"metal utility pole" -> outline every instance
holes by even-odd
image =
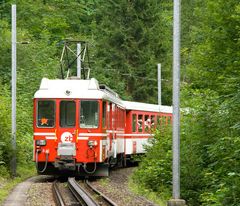
[[[161,101],[161,64],[158,64],[158,105],[160,106],[162,104]]]
[[[173,27],[174,25],[173,33],[174,37],[173,42],[173,192],[173,198],[175,199],[179,199],[180,197],[180,114],[179,107],[180,101],[179,103],[180,95],[180,0],[174,0],[174,22]]]
[[[180,3],[181,5],[180,0],[174,0],[174,8],[173,37],[173,132],[172,137],[173,143],[172,147],[173,153],[172,172],[173,174],[172,181],[173,185],[172,194],[173,199],[169,201],[168,200],[168,205],[171,206],[180,206],[185,205],[185,201],[180,199],[180,106],[180,52]]]
[[[81,54],[80,56],[81,50],[81,43],[77,43],[77,77],[81,79]]]
[[[12,83],[11,81],[12,85],[12,146],[13,154],[11,162],[11,172],[13,177],[17,176],[16,175],[16,57],[16,33],[16,5],[12,5]]]

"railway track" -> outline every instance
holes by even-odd
[[[100,205],[113,206],[117,206],[117,204],[110,199],[105,195],[91,185],[88,181],[87,179],[85,182],[85,184],[92,192],[93,190],[93,193],[97,194],[97,197],[98,201],[102,204]]]
[[[53,183],[52,188],[54,200],[57,206],[65,206],[66,204],[60,192],[57,181],[56,179]]]
[[[90,184],[87,180],[83,182],[83,186],[80,185],[75,179],[76,178],[68,178],[68,187],[71,192],[76,199],[78,203],[73,205],[93,206],[117,206],[117,204],[115,203],[110,199],[95,188]],[[52,189],[54,198],[56,205],[60,206],[64,206],[68,205],[65,201],[63,195],[60,190],[58,186],[58,182],[56,181],[52,184]]]

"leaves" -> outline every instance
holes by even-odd
[[[18,42],[29,41],[28,45],[17,44],[17,129],[17,137],[18,161],[22,163],[31,160],[32,140],[32,98],[34,93],[38,88],[42,77],[55,78],[59,76],[59,60],[61,53],[63,39],[86,40],[90,42],[92,77],[96,78],[118,92],[123,99],[153,103],[157,102],[157,63],[162,63],[162,103],[171,105],[172,93],[172,39],[173,1],[168,0],[132,1],[121,0],[117,1],[107,1],[85,0],[77,1],[47,0],[41,1],[17,0],[17,22]],[[240,54],[239,50],[240,42],[240,6],[238,0],[182,0],[181,68],[181,106],[183,110],[181,122],[181,180],[182,196],[188,201],[188,205],[238,205],[240,196],[239,185],[239,154],[240,120],[239,116],[240,106]],[[11,157],[11,104],[10,91],[11,69],[11,1],[2,1],[0,5],[0,75],[1,79],[0,88],[1,92],[0,97],[0,162],[2,171],[9,167],[9,161]],[[149,190],[153,190],[159,193],[163,191],[169,195],[171,188],[171,132],[157,130],[153,148],[147,148],[148,152],[135,176],[135,181]]]

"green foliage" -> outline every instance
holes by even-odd
[[[95,16],[97,26],[94,31],[96,35],[96,52],[95,56],[97,60],[95,64],[96,69],[92,71],[97,75],[101,73],[100,79],[119,91],[122,96],[138,101],[156,103],[157,98],[157,64],[162,59],[166,59],[163,63],[163,76],[167,79],[170,75],[170,67],[169,62],[171,52],[165,46],[169,46],[171,29],[171,23],[169,23],[172,17],[171,13],[169,9],[172,5],[170,1],[164,2],[160,2],[155,0],[147,1],[130,1],[122,0],[117,2],[112,1],[108,2],[102,2],[97,4],[96,17]],[[171,103],[169,81],[163,81],[163,103]]]
[[[240,167],[238,163],[239,159],[239,154],[240,142],[239,138],[227,137],[222,137],[217,141],[215,145],[211,145],[209,148],[209,157],[211,162],[208,167],[204,172],[204,176],[203,181],[205,182],[208,189],[201,195],[201,200],[203,201],[203,205],[238,205],[240,201],[239,178],[240,174],[239,171]]]
[[[8,83],[10,78],[11,72],[10,73],[11,49],[10,51],[11,45],[10,43],[11,35],[9,28],[10,26],[7,20],[3,19],[0,19],[0,23],[1,27],[0,32],[0,43],[1,41],[0,53],[5,55],[0,55],[0,63],[1,61],[0,70],[0,74],[2,83]]]
[[[182,91],[182,105],[189,106],[182,112],[181,121],[181,192],[182,198],[187,200],[189,206],[206,205],[238,205],[240,196],[238,187],[240,183],[239,178],[240,165],[238,164],[239,160],[239,144],[240,140],[238,127],[234,127],[231,121],[234,115],[231,107],[227,107],[230,101],[222,102],[222,98],[219,98],[216,92],[209,90],[194,90],[187,88]],[[154,143],[152,147],[147,147],[148,152],[140,165],[139,169],[135,171],[134,181],[141,185],[145,188],[159,193],[165,195],[170,192],[171,184],[171,144],[171,132],[161,132],[157,131],[155,135]]]
[[[194,26],[192,26],[193,31],[191,35],[191,39],[194,43],[191,54],[189,68],[189,76],[194,87],[203,88],[208,88],[217,91],[222,94],[229,94],[233,90],[235,82],[239,79],[239,60],[240,56],[239,51],[239,38],[240,32],[239,23],[240,19],[239,6],[239,2],[235,0],[231,0],[227,2],[223,0],[213,1],[208,1],[199,1],[199,5],[194,8],[196,17],[198,17],[198,20]]]
[[[7,88],[3,86],[0,83],[0,89],[2,93],[2,94],[0,97],[0,120],[1,118],[0,125],[0,165],[1,169],[0,172],[1,176],[6,175],[7,167],[8,169],[10,161],[11,155],[11,145],[10,147],[11,141],[11,134],[10,136],[11,128],[11,115],[10,117],[11,111],[11,100],[10,100]]]
[[[160,206],[164,206],[166,205],[166,201],[168,197],[161,196],[160,198],[159,193],[153,192],[152,190],[146,189],[146,187],[142,188],[144,187],[136,181],[135,182],[131,176],[129,177],[128,186],[132,192],[140,196],[142,196],[146,198],[152,202],[153,202]]]
[[[17,3],[17,41],[19,42],[17,46],[17,117],[17,159],[18,165],[31,164],[32,158],[32,99],[35,92],[38,88],[42,77],[53,78],[59,77],[59,65],[60,51],[62,48],[62,40],[66,38],[79,39],[87,32],[91,35],[88,24],[92,24],[89,16],[94,8],[94,1],[70,2],[72,1],[34,1],[34,5],[31,0],[25,1],[19,0]],[[0,14],[1,12],[0,23],[1,27],[0,32],[1,51],[0,60],[0,70],[1,82],[0,87],[1,91],[0,98],[0,116],[2,120],[0,123],[0,158],[1,174],[4,175],[9,171],[11,156],[12,158],[11,133],[11,100],[9,97],[10,94],[11,66],[11,5],[12,1],[0,2]],[[26,45],[20,43],[23,41],[29,41],[30,43]],[[79,32],[81,30],[81,37]]]
[[[160,193],[162,198],[163,196],[165,200],[170,197],[171,179],[171,167],[172,163],[171,160],[172,156],[171,145],[171,132],[167,128],[163,128],[156,131],[154,139],[150,143],[150,145],[146,146],[146,157],[143,158],[138,169],[134,172],[133,181],[138,184],[143,188],[151,192]]]
[[[1,175],[0,179],[0,204],[2,205],[4,201],[16,185],[28,178],[35,175],[35,168],[33,165],[33,163],[26,165],[19,165],[18,168],[19,176],[13,179],[6,175],[8,173],[4,173],[4,174],[5,175]],[[2,168],[0,165],[0,169],[2,169],[4,170],[7,168]],[[1,173],[2,174],[2,171],[0,170]]]
[[[30,164],[32,156],[32,98],[40,83],[42,77],[55,78],[59,76],[59,60],[61,52],[63,39],[86,40],[90,42],[90,48],[92,71],[92,76],[114,89],[125,99],[152,103],[156,103],[157,98],[157,74],[156,63],[162,63],[163,91],[162,98],[164,104],[171,104],[171,91],[172,83],[171,79],[172,55],[172,1],[143,0],[125,1],[127,0],[111,1],[83,0],[78,1],[46,0],[17,0],[17,35],[18,42],[29,41],[29,45],[17,44],[17,73],[18,77],[17,86],[17,145],[18,163]],[[238,0],[182,0],[182,43],[181,55],[182,59],[181,76],[182,87],[181,106],[184,110],[181,121],[181,195],[188,201],[188,205],[222,205],[235,206],[240,202],[239,181],[239,154],[240,120],[239,116],[240,106],[240,60],[240,5]],[[16,1],[6,0],[0,2],[0,74],[1,78],[0,87],[0,175],[8,176],[9,164],[11,157],[11,101],[10,97],[11,63],[11,4]],[[165,194],[166,199],[170,197],[171,179],[171,131],[159,129],[156,133],[153,146],[146,148],[148,152],[134,176],[134,181],[149,191]]]

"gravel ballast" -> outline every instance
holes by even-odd
[[[129,168],[124,168],[114,169],[111,173],[109,177],[109,178],[100,179],[96,181],[91,182],[91,184],[104,194],[114,201],[118,206],[151,206],[155,205],[155,204],[142,197],[137,195],[130,191],[129,187],[128,186],[128,179],[129,177],[132,173],[135,168],[131,167]]]
[[[122,168],[114,169],[110,172],[110,176],[106,178],[99,178],[95,180],[90,181],[91,185],[101,192],[109,198],[119,206],[152,206],[157,205],[142,197],[135,194],[131,191],[128,186],[128,182],[129,178],[136,167],[131,167],[127,168]],[[33,206],[44,206],[46,205],[51,206],[55,206],[55,203],[53,197],[52,189],[53,179],[49,180],[41,181],[31,181],[31,183],[28,181],[22,184],[27,185],[24,190],[25,191],[18,190],[19,194],[24,198],[20,200],[22,201],[18,201],[19,204],[4,204],[7,206],[11,205],[14,206],[18,205]],[[62,182],[60,185],[60,188],[63,193],[67,195],[66,188],[67,190],[66,183]],[[66,201],[68,206],[75,203],[70,197],[70,201]],[[9,201],[5,203],[10,203]],[[14,196],[14,194],[11,195]]]

